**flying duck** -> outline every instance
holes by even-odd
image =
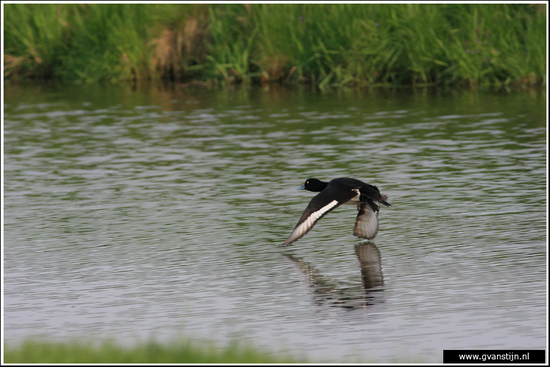
[[[306,190],[314,192],[319,192],[310,202],[306,208],[293,231],[290,235],[282,244],[284,246],[289,245],[303,236],[325,215],[337,207],[343,204],[348,204],[357,205],[358,213],[354,229],[354,235],[361,238],[371,239],[376,236],[378,229],[378,222],[379,202],[389,207],[386,195],[382,195],[377,187],[353,178],[338,178],[334,179],[329,182],[324,182],[315,178],[309,178],[305,182],[298,190]]]

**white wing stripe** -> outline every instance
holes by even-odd
[[[312,213],[311,214],[305,221],[296,228],[294,232],[298,234],[302,234],[307,232],[315,223],[318,219],[335,206],[338,205],[338,201],[334,200],[328,204],[320,209]]]

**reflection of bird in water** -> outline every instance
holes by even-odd
[[[360,262],[361,272],[365,290],[369,290],[374,291],[374,288],[379,287],[381,288],[384,285],[381,264],[381,258],[380,251],[374,243],[370,242],[356,244],[355,248],[356,254]]]
[[[357,205],[358,214],[356,220],[354,231],[354,235],[361,238],[370,239],[374,238],[378,231],[379,224],[378,219],[379,205],[380,203],[386,206],[391,206],[387,201],[387,196],[380,193],[377,187],[352,178],[340,178],[334,179],[329,182],[324,182],[314,178],[309,178],[299,190],[303,189],[314,192],[320,192],[310,202],[303,213],[292,233],[282,244],[284,246],[288,245],[304,236],[322,217],[337,207],[343,204],[350,204]]]
[[[361,268],[362,285],[359,284],[346,286],[331,279],[323,275],[315,268],[308,263],[289,254],[283,254],[295,263],[306,277],[311,290],[315,304],[320,305],[327,304],[332,307],[342,307],[347,309],[351,309],[378,304],[384,302],[383,293],[383,280],[379,249],[371,242],[365,242],[355,246],[357,256],[359,260]]]

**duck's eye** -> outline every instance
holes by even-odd
[[[309,184],[309,181],[306,181],[306,184]]]

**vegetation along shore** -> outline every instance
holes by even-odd
[[[220,348],[216,347],[212,344],[206,345],[200,345],[187,341],[182,341],[166,343],[148,342],[139,343],[133,346],[123,346],[112,341],[106,341],[99,343],[71,341],[67,342],[56,342],[28,339],[16,347],[8,343],[4,348],[4,363],[11,363],[299,363],[299,360],[283,356],[276,356],[270,353],[262,351],[252,347],[246,347],[236,344]]]
[[[53,79],[83,83],[99,82],[116,83],[122,82],[169,81],[212,85],[221,84],[308,83],[319,87],[338,86],[390,86],[425,85],[469,87],[486,86],[540,87],[546,85],[546,4],[228,4],[4,4],[5,60],[5,80]]]

